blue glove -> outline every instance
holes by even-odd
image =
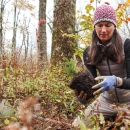
[[[107,91],[113,87],[113,86],[117,86],[118,84],[118,82],[116,76],[112,75],[114,76],[100,76],[95,78],[95,80],[104,80],[100,82],[100,83],[93,86],[92,89],[99,89],[93,93],[95,95],[101,93],[105,91]]]

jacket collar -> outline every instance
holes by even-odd
[[[111,45],[112,43],[111,42],[106,45],[106,46],[102,44],[98,41],[97,44],[97,46],[105,47],[105,48]]]

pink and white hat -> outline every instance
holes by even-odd
[[[94,25],[102,21],[107,21],[113,23],[116,27],[116,14],[114,8],[112,6],[105,4],[106,5],[102,5],[96,8],[96,10],[95,10],[93,19],[94,21]]]

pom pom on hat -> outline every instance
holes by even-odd
[[[94,13],[94,19],[93,17],[94,22],[94,25],[102,21],[106,21],[111,22],[116,26],[116,14],[114,8],[111,6],[106,4],[98,7],[97,7]]]

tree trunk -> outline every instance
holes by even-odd
[[[54,17],[53,26],[52,43],[51,61],[51,63],[55,65],[63,61],[65,57],[69,59],[73,57],[74,51],[74,47],[76,44],[74,39],[73,38],[63,37],[61,31],[68,34],[76,32],[75,31],[75,18],[76,0],[54,0]]]
[[[12,53],[15,53],[16,49],[16,39],[17,25],[17,17],[16,19],[17,15],[17,8],[18,7],[14,6],[14,13],[13,26],[13,31],[12,44]],[[17,4],[17,0],[16,0],[16,4]]]
[[[37,35],[38,39],[38,64],[43,67],[46,66],[47,62],[47,49],[46,34],[46,19],[45,21],[46,17],[46,0],[39,0],[39,16],[38,31],[38,37]]]
[[[0,57],[2,53],[3,43],[3,32],[2,34],[3,28],[2,24],[3,22],[3,17],[4,5],[3,0],[2,0],[0,6]]]

